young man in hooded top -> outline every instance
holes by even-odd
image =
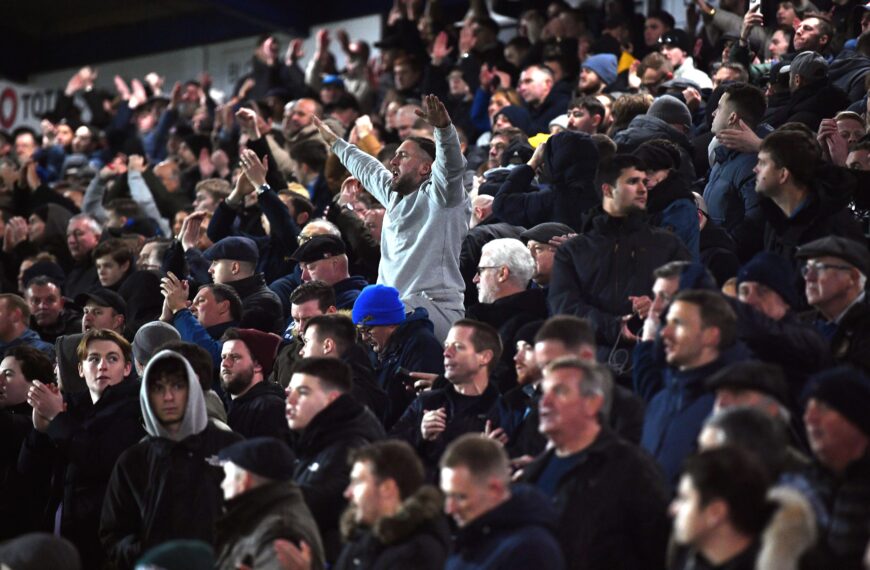
[[[131,568],[142,553],[152,546],[173,539],[197,539],[212,543],[214,539],[214,526],[221,513],[223,498],[221,486],[223,471],[221,467],[210,463],[208,459],[224,448],[243,439],[237,434],[220,429],[208,421],[205,401],[200,383],[188,361],[175,351],[163,350],[155,355],[146,366],[140,392],[140,404],[148,437],[127,450],[120,456],[112,474],[102,511],[100,537],[110,559],[120,568]]]

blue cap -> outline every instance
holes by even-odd
[[[321,83],[322,86],[327,87],[333,86],[336,87],[344,87],[344,83],[342,78],[338,75],[332,74],[327,74],[323,76]]]
[[[246,237],[233,236],[224,238],[220,240],[206,250],[203,254],[206,260],[211,261],[225,259],[229,260],[250,262],[256,264],[259,259],[259,253],[255,242],[251,239]]]
[[[294,471],[295,457],[286,444],[277,438],[269,437],[255,437],[230,445],[219,452],[218,457],[220,461],[230,462],[258,476],[276,481],[287,481],[293,479]]]
[[[354,304],[352,311],[352,317],[354,324],[368,326],[391,325],[399,324],[405,321],[405,307],[400,298],[399,291],[395,288],[383,285],[369,285],[362,289]]]
[[[740,268],[737,274],[737,285],[743,282],[757,282],[771,289],[779,295],[785,303],[794,309],[800,305],[800,300],[796,284],[797,278],[792,265],[788,260],[770,252],[759,252]]]

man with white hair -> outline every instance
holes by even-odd
[[[830,343],[832,356],[838,363],[854,365],[866,372],[870,370],[870,308],[867,304],[865,290],[867,275],[870,270],[870,253],[864,244],[840,236],[829,236],[808,243],[798,248],[796,257],[805,261],[801,271],[806,283],[805,291],[808,303],[816,310],[810,319],[816,329]]]
[[[491,241],[484,245],[474,282],[477,286],[479,304],[471,306],[466,313],[468,317],[488,324],[497,329],[505,349],[499,362],[493,369],[493,379],[502,392],[516,385],[516,372],[513,362],[520,329],[529,322],[547,319],[546,290],[541,288],[528,288],[531,279],[535,273],[536,264],[529,250],[520,240],[512,238],[499,238]]]

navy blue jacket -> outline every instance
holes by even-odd
[[[520,165],[512,170],[500,187],[493,202],[493,213],[505,222],[529,228],[544,222],[557,222],[567,224],[576,230],[580,229],[582,214],[599,203],[600,199],[594,185],[594,177],[599,156],[597,149],[590,136],[583,133],[563,132],[550,138],[544,151],[544,171],[550,175],[550,186],[541,189],[532,183],[535,173],[529,165]]]
[[[412,385],[406,385],[411,380],[398,374],[398,367],[411,372],[424,372],[438,374],[443,374],[443,347],[434,334],[434,326],[428,318],[428,312],[423,308],[416,308],[392,334],[387,344],[372,363],[379,386],[387,393],[388,403],[384,419],[384,427],[388,430],[395,424],[415,397]]]
[[[493,510],[487,512],[457,531],[455,543],[455,551],[448,559],[445,570],[515,570],[535,569],[562,570],[565,566],[564,556],[554,535],[557,514],[543,494],[533,487],[517,484],[511,491],[511,497]]]
[[[336,297],[336,308],[339,310],[351,310],[361,290],[369,284],[364,277],[356,275],[335,283],[333,287]]]
[[[637,343],[633,353],[633,375],[635,391],[647,402],[641,444],[658,462],[665,474],[667,481],[675,488],[685,460],[697,447],[696,441],[704,422],[713,409],[715,394],[706,389],[705,380],[714,373],[730,363],[721,358],[709,364],[695,369],[682,371],[665,364],[655,341]]]

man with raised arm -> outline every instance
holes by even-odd
[[[462,183],[466,162],[461,152],[459,139],[444,105],[436,96],[425,96],[419,116],[435,127],[435,142],[421,137],[409,137],[401,144],[387,169],[375,158],[341,139],[317,118],[313,118],[322,135],[343,164],[386,209],[389,222],[383,228],[378,283],[394,287],[400,291],[403,303],[412,308],[425,308],[434,324],[436,337],[443,340],[454,321],[464,317],[463,298],[464,284],[459,267],[459,254],[462,242],[467,233],[471,210],[471,203]]]

